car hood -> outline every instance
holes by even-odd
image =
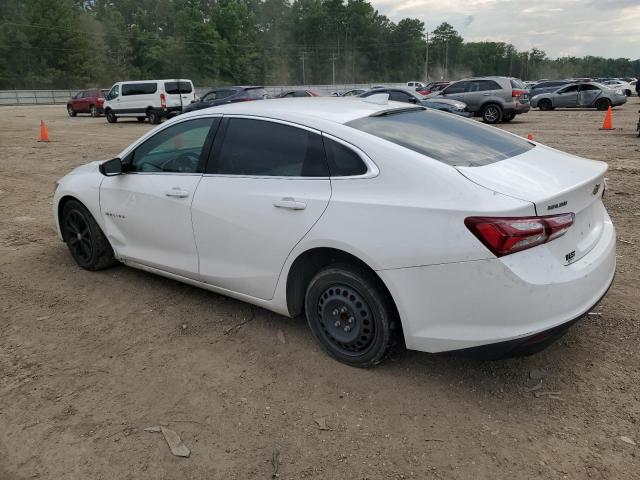
[[[462,110],[462,109],[466,108],[466,104],[460,101],[443,98],[429,98],[429,97],[423,100],[423,104],[428,107],[430,103],[431,104],[437,103],[438,104],[443,104],[448,105],[454,108]]]
[[[81,165],[72,170],[69,174],[70,175],[89,173],[93,172],[98,171],[98,166],[109,159],[99,160],[90,162],[86,164]]]

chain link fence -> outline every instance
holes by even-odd
[[[79,90],[0,90],[0,105],[44,105],[65,104],[69,98],[77,93]],[[311,90],[321,95],[326,96],[334,94],[336,92],[343,92],[354,89],[368,89],[375,86],[396,87],[406,87],[406,84],[372,83],[365,84],[314,85],[291,85],[269,86],[264,87],[269,95],[275,97],[284,91],[293,90]],[[196,94],[200,97],[211,89],[208,87],[195,87]]]

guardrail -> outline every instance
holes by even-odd
[[[80,89],[74,90],[0,90],[0,105],[46,105],[63,104]],[[291,85],[269,86],[264,87],[267,92],[271,96],[275,96],[287,90],[311,90],[323,95],[330,95],[336,92],[342,92],[354,89],[368,89],[377,85],[389,87],[406,87],[406,84],[376,83],[369,83],[365,84],[349,84],[327,85]],[[210,87],[195,87],[196,94],[200,97],[210,90]]]

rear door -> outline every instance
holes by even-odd
[[[580,87],[578,97],[578,107],[590,107],[595,103],[596,99],[600,97],[602,93],[601,89],[595,85],[589,84],[581,84]]]
[[[467,104],[467,108],[471,111],[479,111],[483,104],[488,100],[497,95],[501,89],[499,85],[495,81],[489,80],[473,80],[467,82],[467,87],[463,96],[462,101]]]
[[[207,171],[198,187],[192,207],[193,226],[200,260],[200,275],[203,281],[224,289],[262,299],[272,299],[280,272],[289,254],[325,211],[331,195],[331,185],[320,132],[284,122],[240,116],[225,116],[214,145],[214,154],[207,167]]]

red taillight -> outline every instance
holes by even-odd
[[[524,250],[553,240],[565,234],[574,222],[574,213],[567,213],[559,215],[530,217],[469,217],[465,219],[465,226],[490,250],[498,257]]]
[[[161,106],[162,110],[166,110],[167,109],[166,102],[166,97],[164,93],[160,93],[160,98]]]
[[[513,90],[512,91],[512,97],[517,98],[521,97],[520,96],[528,94],[528,91],[526,90],[515,89]]]

